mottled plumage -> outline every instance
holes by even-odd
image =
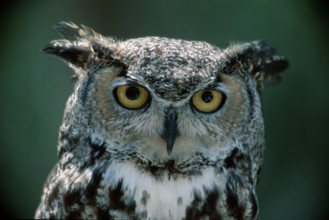
[[[121,41],[102,36],[86,26],[61,21],[56,27],[64,39],[52,41],[45,47],[44,51],[64,59],[75,71],[75,88],[67,103],[63,123],[60,128],[58,151],[59,160],[46,182],[41,201],[36,213],[36,218],[102,218],[125,219],[129,218],[146,219],[258,219],[258,204],[255,189],[263,158],[264,142],[264,126],[259,93],[265,83],[277,82],[280,77],[278,73],[287,68],[287,61],[283,58],[274,55],[274,50],[265,43],[260,41],[234,44],[223,50],[204,42],[179,40],[159,37],[147,37]]]

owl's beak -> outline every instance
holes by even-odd
[[[170,155],[172,151],[173,147],[177,134],[177,116],[176,112],[172,109],[170,109],[166,112],[166,116],[164,126],[164,131],[161,137],[166,141],[167,145],[167,149],[168,155]]]

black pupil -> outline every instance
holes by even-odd
[[[209,103],[213,100],[213,96],[212,92],[208,91],[204,91],[206,92],[203,92],[202,96],[202,100],[206,103]]]
[[[140,92],[138,88],[134,86],[129,87],[126,91],[126,94],[127,98],[131,100],[135,100],[138,99],[139,95],[140,97]]]

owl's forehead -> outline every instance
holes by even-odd
[[[127,76],[140,78],[153,88],[156,93],[163,98],[175,100],[184,98],[201,83],[218,76],[220,65],[219,59],[221,52],[218,48],[214,47],[207,43],[196,41],[188,41],[155,37],[147,37],[145,38],[132,39],[121,43],[119,47],[119,54],[120,58],[128,67]]]

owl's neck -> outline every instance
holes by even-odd
[[[174,178],[167,174],[161,176],[162,178],[155,177],[152,173],[142,170],[129,160],[122,162],[112,162],[102,167],[103,171],[102,179],[100,185],[105,193],[109,195],[110,203],[117,203],[121,204],[123,210],[134,209],[133,216],[143,216],[152,219],[165,219],[200,218],[211,215],[216,219],[221,219],[221,216],[231,216],[237,219],[253,219],[257,214],[257,201],[254,190],[254,186],[250,181],[247,175],[240,170],[232,169],[234,161],[228,161],[230,168],[217,169],[213,166],[206,167],[199,175],[181,176]],[[118,214],[117,218],[128,217],[132,217]],[[104,202],[104,206],[108,205]]]
[[[197,205],[196,202],[205,203],[213,197],[219,197],[225,185],[225,178],[220,178],[215,174],[215,170],[211,167],[204,170],[201,175],[196,176],[184,177],[173,179],[168,175],[164,175],[162,179],[156,178],[150,173],[144,172],[138,168],[133,163],[127,162],[122,163],[112,163],[107,169],[103,176],[103,182],[110,191],[118,190],[122,192],[120,200],[123,201],[130,201],[134,200],[136,205],[135,209],[136,213],[145,214],[147,213],[147,218],[154,219],[181,219],[186,216],[187,213],[195,211]]]

